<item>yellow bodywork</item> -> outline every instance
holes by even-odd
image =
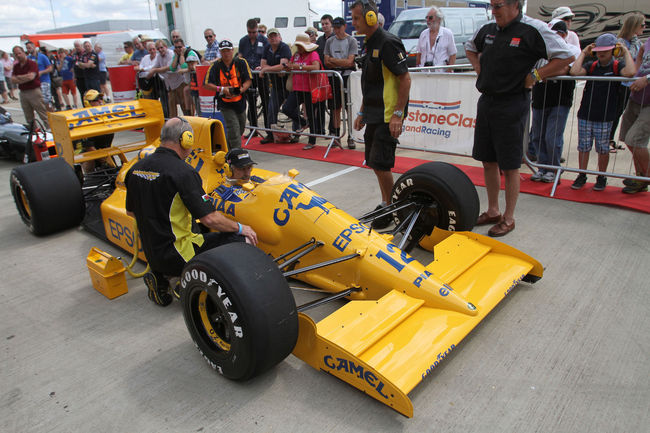
[[[432,263],[422,264],[392,243],[392,237],[373,230],[294,179],[298,173],[295,169],[281,175],[255,167],[251,181],[243,186],[228,182],[229,169],[223,158],[227,148],[222,125],[218,120],[187,117],[194,129],[195,145],[186,162],[198,171],[203,181],[203,186],[214,206],[226,216],[253,227],[258,236],[260,248],[275,258],[312,240],[317,247],[288,268],[295,278],[332,293],[351,288],[358,289],[349,296],[350,302],[317,323],[304,313],[299,313],[299,337],[293,353],[313,367],[334,375],[406,416],[413,416],[413,406],[407,394],[435,368],[484,317],[522,280],[533,281],[542,277],[543,267],[534,259],[498,241],[470,232],[448,232],[437,228],[421,245],[434,252]],[[118,129],[144,128],[146,139],[136,156],[125,162],[117,179],[115,192],[102,203],[101,211],[108,240],[128,251],[133,251],[133,220],[125,214],[125,196],[124,175],[135,161],[153,151],[163,121],[159,103],[142,101],[120,105],[128,108],[129,117],[114,119],[115,104],[108,105],[108,114],[85,113],[94,121],[80,123],[78,112],[54,113],[50,117],[58,148],[61,142],[63,157],[70,157],[67,147],[84,135],[82,131],[97,135]],[[312,270],[301,271],[309,266],[340,258],[347,260]]]

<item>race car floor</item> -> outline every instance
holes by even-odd
[[[129,293],[110,301],[92,288],[85,262],[90,247],[96,246],[118,256],[124,253],[80,228],[41,238],[32,236],[20,220],[9,191],[9,174],[15,163],[0,160],[0,256],[3,270],[0,282],[0,432],[369,432],[641,432],[650,424],[650,324],[648,288],[650,277],[650,218],[647,214],[623,209],[557,200],[526,194],[520,196],[516,214],[517,228],[501,240],[537,258],[546,268],[544,278],[534,285],[522,283],[411,393],[415,416],[410,420],[333,377],[313,369],[292,355],[264,375],[244,383],[228,381],[214,372],[195,349],[184,323],[179,302],[162,309],[148,301],[142,280],[128,279]],[[295,167],[302,173],[297,178],[355,217],[377,206],[379,192],[373,173],[366,169],[252,151],[252,157],[263,168],[283,172]],[[295,291],[298,304],[314,298],[313,294]],[[485,189],[478,187],[483,211],[486,203]],[[420,250],[416,256],[426,264],[428,255]],[[479,227],[476,231],[485,235],[489,227]],[[318,309],[316,319],[327,313]]]

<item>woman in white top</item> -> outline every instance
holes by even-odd
[[[142,58],[138,66],[136,66],[138,73],[138,84],[144,98],[149,99],[157,99],[157,95],[155,91],[155,85],[157,78],[154,76],[150,78],[147,78],[149,71],[153,68],[157,54],[155,43],[151,41],[146,43],[147,54]]]
[[[434,6],[430,10],[426,18],[428,28],[421,32],[418,40],[416,62],[417,66],[432,66],[451,65],[455,64],[457,51],[453,35],[450,29],[441,26],[443,15],[438,8]]]

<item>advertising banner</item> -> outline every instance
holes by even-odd
[[[476,117],[476,108],[479,94],[475,86],[476,76],[447,73],[422,73],[416,72],[410,74],[412,80],[408,113],[403,125],[403,131],[399,138],[399,147],[465,155],[471,155]],[[360,81],[361,72],[357,71],[352,74],[349,81],[352,105],[352,119],[356,118],[356,113],[360,111],[362,98]],[[363,142],[363,131],[351,131],[352,137],[357,141]]]

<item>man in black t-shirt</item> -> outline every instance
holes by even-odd
[[[477,104],[477,114],[472,157],[483,164],[488,200],[488,209],[479,215],[476,225],[495,224],[488,230],[488,235],[496,237],[505,235],[515,228],[514,213],[520,189],[519,170],[523,156],[523,140],[530,109],[530,90],[534,84],[546,78],[559,75],[574,58],[564,41],[543,22],[522,14],[523,0],[508,0],[498,3],[492,0],[493,22],[489,22],[479,29],[465,45],[466,55],[478,75],[476,85],[481,95]],[[502,216],[499,209],[500,170],[504,171],[505,183],[505,211]],[[535,63],[542,58],[550,61],[544,66],[534,70]]]
[[[99,59],[96,52],[94,51],[90,42],[86,40],[83,45],[84,51],[79,66],[84,70],[85,84],[85,91],[92,89],[100,92],[100,82]]]
[[[366,55],[363,60],[361,83],[363,98],[361,108],[354,122],[354,130],[360,130],[366,125],[364,136],[366,164],[373,170],[378,180],[382,201],[377,208],[385,207],[391,200],[393,181],[391,170],[394,165],[397,140],[402,131],[402,126],[406,113],[411,82],[408,70],[406,53],[400,39],[378,26],[376,15],[377,7],[372,0],[356,0],[350,8],[352,19],[352,23],[359,34],[365,34]],[[388,214],[374,220],[372,224],[373,228],[379,229],[387,227],[393,218]]]
[[[167,276],[179,276],[186,263],[197,254],[228,242],[243,241],[257,245],[257,235],[252,228],[229,219],[215,210],[203,189],[201,179],[197,171],[183,160],[189,156],[193,143],[192,127],[183,118],[172,118],[162,128],[160,145],[155,152],[139,161],[130,169],[125,178],[127,190],[126,203],[127,214],[135,218],[142,242],[142,247],[152,271],[144,276],[150,300],[164,307],[172,302]],[[202,233],[192,229],[196,219],[209,228],[219,232]]]
[[[81,41],[77,40],[74,43],[74,49],[70,56],[74,59],[74,65],[73,70],[74,74],[75,84],[79,91],[80,98],[83,98],[83,96],[86,92],[85,75],[85,71],[80,65],[83,61],[83,56],[84,54]],[[73,103],[74,101],[74,94],[73,96]],[[73,105],[77,104],[75,102]]]

